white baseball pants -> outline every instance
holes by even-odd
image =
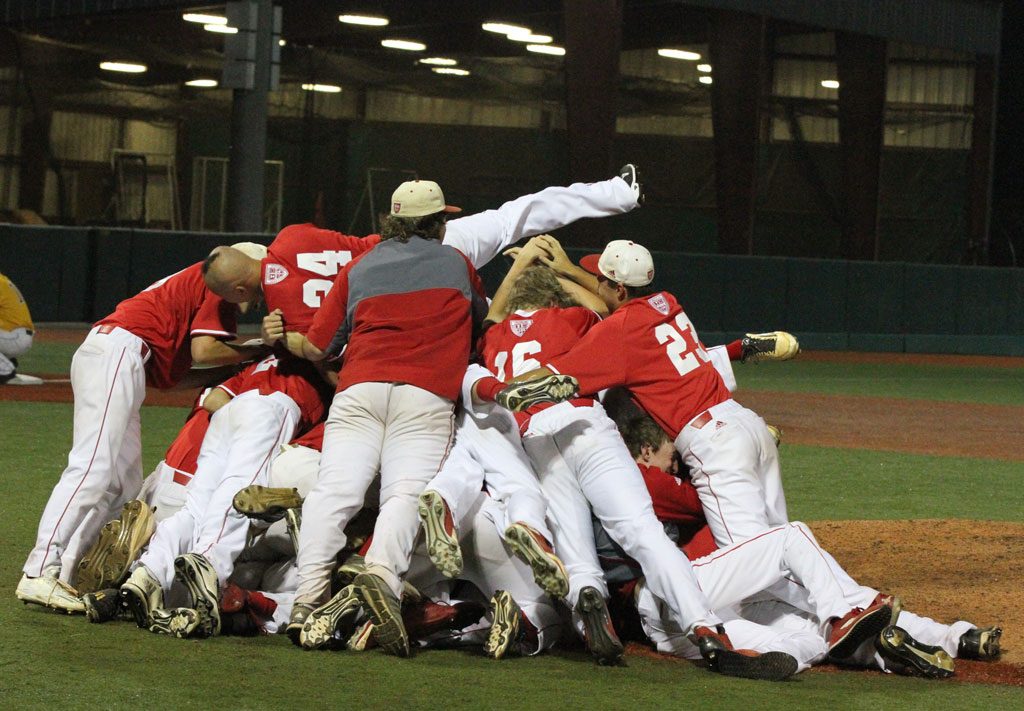
[[[291,440],[300,417],[299,408],[291,398],[280,392],[262,395],[256,390],[239,394],[213,415],[199,454],[195,476],[187,487],[185,506],[169,518],[159,523],[147,550],[139,560],[169,592],[174,576],[174,561],[177,556],[189,551],[201,554],[208,559],[222,582],[230,578],[236,560],[247,543],[249,519],[236,511],[232,503],[234,495],[245,486],[268,483],[271,460],[282,445]]]
[[[535,582],[530,567],[513,555],[506,546],[496,524],[509,518],[503,504],[478,491],[475,500],[467,507],[463,507],[459,518],[455,520],[463,556],[463,571],[459,578],[473,583],[487,600],[499,589],[510,593],[526,616],[538,631],[538,648],[529,652],[536,653],[554,645],[561,633],[561,619],[550,598]],[[412,561],[407,578],[413,586],[422,591],[450,582],[432,565],[424,544],[420,544]]]
[[[98,327],[91,330],[72,358],[71,379],[74,396],[73,446],[68,456],[68,464],[43,510],[35,544],[23,568],[26,575],[37,578],[47,569],[66,569],[70,573],[76,561],[64,560],[64,554],[75,533],[85,524],[92,532],[83,530],[80,538],[87,546],[103,524],[117,516],[123,503],[136,497],[141,487],[141,440],[139,410],[145,397],[145,364],[150,350],[142,340],[124,329],[114,328],[103,334]]]
[[[305,499],[298,556],[299,584],[295,601],[310,604],[324,603],[329,595],[330,573],[346,540],[344,528],[363,506],[367,489],[380,470],[381,482],[381,505],[372,542],[366,554],[367,570],[384,578],[397,596],[402,593],[401,579],[408,567],[420,525],[417,509],[419,495],[440,469],[452,446],[454,412],[453,402],[410,384],[367,382],[353,385],[335,395],[327,420],[318,481]]]
[[[713,626],[721,622],[698,585],[689,561],[668,537],[654,513],[650,497],[639,469],[631,457],[614,424],[599,404],[589,407],[575,407],[568,402],[548,409],[573,408],[575,421],[553,435],[526,436],[524,445],[540,477],[542,488],[547,496],[556,551],[565,564],[570,576],[569,604],[574,607],[583,586],[594,586],[607,598],[607,590],[596,554],[590,508],[614,541],[639,563],[654,594],[667,603],[680,627],[688,632],[697,626]]]
[[[16,328],[9,331],[0,329],[0,376],[9,375],[15,371],[14,363],[10,359],[19,357],[30,349],[33,341],[33,333],[28,328]]]
[[[506,202],[498,208],[449,221],[443,242],[460,250],[478,270],[505,249],[524,238],[549,232],[572,223],[582,218],[599,218],[628,212],[637,206],[636,197],[631,188],[619,176],[608,180],[588,184],[578,183],[566,187],[556,186]]]
[[[728,400],[709,409],[711,420],[699,427],[700,417],[683,429],[674,442],[685,464],[689,467],[692,482],[700,498],[708,524],[717,544],[722,547],[749,538],[771,527],[787,523],[788,519],[778,457],[778,449],[762,418],[733,400]]]
[[[485,485],[490,496],[502,503],[503,518],[494,522],[502,535],[507,526],[515,522],[525,523],[542,535],[550,542],[552,538],[546,522],[547,504],[538,479],[523,447],[516,423],[509,412],[495,406],[486,417],[478,417],[464,410],[459,416],[454,448],[441,470],[425,488],[439,493],[447,503],[455,520],[463,518],[463,509],[474,504]]]
[[[144,480],[138,497],[154,510],[154,517],[157,523],[171,517],[185,505],[187,486],[173,481],[176,471],[162,459],[151,474]],[[188,479],[191,480],[193,474],[188,474]]]

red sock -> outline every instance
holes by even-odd
[[[267,619],[271,618],[276,610],[278,605],[276,601],[266,596],[262,592],[256,591],[250,591],[247,597],[247,602],[248,608],[262,618]]]
[[[738,339],[726,345],[728,356],[731,361],[737,361],[741,359],[742,355],[742,339]]]
[[[496,378],[488,376],[476,382],[475,386],[477,395],[481,400],[493,402],[497,393],[504,388],[506,384]]]

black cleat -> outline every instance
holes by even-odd
[[[604,598],[596,588],[589,586],[581,590],[575,609],[583,621],[586,643],[592,654],[600,665],[617,665],[622,659],[624,648],[615,631]]]
[[[510,383],[496,395],[495,401],[501,406],[511,411],[518,412],[525,410],[534,405],[544,403],[557,403],[573,397],[578,392],[578,382],[572,376],[554,374],[540,378],[526,381]]]
[[[990,626],[981,628],[977,627],[964,633],[959,640],[957,654],[959,658],[983,660],[989,660],[997,658],[1001,652],[1000,646],[1001,628],[996,626]]]
[[[903,675],[930,678],[948,678],[954,674],[954,661],[941,647],[925,645],[917,641],[900,627],[891,625],[884,628],[875,641],[875,649],[885,661],[886,670]]]

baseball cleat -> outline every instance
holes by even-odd
[[[373,624],[373,635],[378,645],[387,653],[405,657],[410,655],[409,641],[401,616],[400,602],[393,592],[383,579],[373,573],[363,572],[356,576],[353,584],[365,610]]]
[[[238,491],[233,498],[233,506],[240,513],[248,517],[271,523],[275,522],[285,517],[286,511],[290,509],[301,508],[304,500],[299,495],[297,489],[263,487],[259,485],[251,485]]]
[[[127,612],[119,590],[114,588],[88,593],[82,596],[82,600],[88,621],[92,623],[101,623],[113,620]]]
[[[31,578],[23,574],[15,592],[17,598],[27,604],[32,603],[73,614],[85,612],[85,607],[76,590],[66,583],[60,581],[56,575],[46,574],[42,576]]]
[[[11,375],[5,378],[0,378],[0,384],[3,384],[17,386],[36,386],[41,385],[44,383],[43,379],[29,375],[17,373],[12,373]]]
[[[718,625],[715,629],[704,626],[695,627],[691,638],[711,671],[727,676],[768,681],[781,681],[795,674],[798,669],[798,661],[790,655],[782,652],[759,653],[752,650],[735,650],[722,625]]]
[[[300,646],[300,634],[307,618],[316,608],[314,605],[306,603],[294,603],[291,612],[289,622],[284,631],[295,646]]]
[[[547,376],[526,381],[510,383],[495,396],[495,402],[506,409],[516,412],[523,411],[537,404],[546,403],[557,403],[573,397],[578,392],[578,382],[573,376],[553,374]]]
[[[879,592],[872,601],[871,606],[879,604],[885,605],[891,608],[892,612],[888,625],[896,625],[900,614],[902,610],[902,602],[900,598],[891,594]]]
[[[125,503],[119,518],[104,525],[96,542],[80,561],[77,569],[76,584],[81,592],[92,592],[120,585],[126,577],[131,566],[148,543],[156,528],[156,522],[151,508],[139,499]]]
[[[600,665],[617,665],[621,660],[624,648],[615,631],[604,598],[596,588],[589,586],[581,590],[575,609],[584,624],[585,641],[592,654]]]
[[[360,610],[360,601],[353,586],[349,585],[343,589],[327,603],[313,611],[307,616],[299,635],[300,645],[305,649],[319,649],[336,643],[340,645],[342,641],[352,630],[350,625],[347,632],[342,632],[340,628],[345,623],[353,622],[356,615]]]
[[[855,608],[841,618],[834,620],[828,642],[830,659],[840,661],[853,655],[862,643],[877,636],[885,627],[889,626],[893,615],[893,607],[880,601],[865,609]]]
[[[425,534],[425,541],[429,557],[437,569],[448,578],[456,578],[463,570],[463,560],[451,512],[443,497],[437,491],[427,490],[419,496],[418,511]]]
[[[622,179],[628,184],[635,196],[638,206],[644,203],[644,196],[643,187],[639,180],[639,170],[635,164],[629,163],[622,167],[618,175]]]
[[[163,590],[161,585],[144,565],[139,565],[120,588],[120,595],[123,603],[131,613],[138,627],[147,629],[150,625],[153,611],[163,608]]]
[[[358,554],[353,554],[346,559],[335,571],[332,580],[332,590],[338,590],[352,584],[356,575],[366,570],[365,557]]]
[[[521,635],[521,611],[519,606],[508,591],[496,590],[491,600],[492,623],[488,637],[484,645],[484,651],[490,658],[501,659],[510,651]]]
[[[219,588],[217,575],[211,564],[204,556],[194,553],[188,553],[175,558],[175,578],[186,586],[194,608],[201,618],[197,629],[201,637],[216,636],[220,631]]]
[[[764,360],[781,361],[793,358],[800,352],[799,343],[793,335],[783,331],[775,331],[766,333],[754,334],[746,334],[741,341],[741,362],[756,362]]]
[[[554,552],[549,542],[533,528],[522,522],[514,522],[504,532],[505,541],[514,554],[531,568],[536,584],[551,596],[562,598],[568,595],[569,589],[568,574],[561,560]]]
[[[777,448],[781,446],[782,437],[782,433],[780,429],[772,425],[766,425],[768,431],[774,441]]]
[[[948,678],[954,674],[954,663],[952,657],[940,647],[922,644],[916,640],[900,627],[890,625],[885,627],[875,640],[875,649],[885,662],[885,670],[904,675],[931,678]]]
[[[997,625],[988,627],[977,627],[964,633],[959,640],[957,654],[958,658],[984,660],[993,660],[1001,655],[1000,642],[1002,631]]]
[[[189,637],[200,625],[202,621],[200,613],[193,609],[181,607],[172,609],[157,609],[152,612],[149,631],[154,633],[170,635],[182,639]]]

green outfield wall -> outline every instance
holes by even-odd
[[[773,257],[753,257],[655,252],[656,286],[672,291],[683,305],[706,343],[721,342],[744,332],[783,329],[796,333],[807,349],[1011,355],[1024,356],[1024,269],[965,267],[889,262],[876,263]],[[160,278],[203,258],[213,246],[243,240],[268,243],[272,236],[93,228],[36,227],[0,225],[0,271],[8,275],[24,293],[35,321],[93,321],[109,313],[119,301]],[[501,257],[481,272],[492,293],[508,264]]]

